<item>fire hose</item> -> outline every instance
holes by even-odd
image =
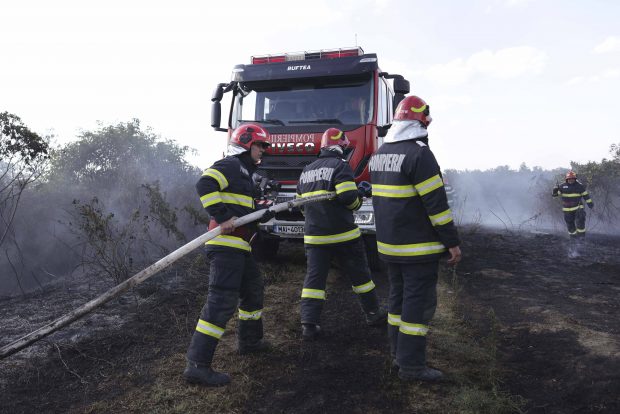
[[[54,332],[74,322],[110,300],[118,296],[133,287],[141,283],[207,242],[221,234],[221,230],[218,226],[179,248],[133,276],[94,299],[77,308],[52,322],[5,346],[0,349],[0,360],[5,358],[27,347]],[[267,209],[259,210],[236,219],[233,224],[237,227],[259,220],[267,211],[280,212],[314,202],[326,200],[336,197],[334,191],[321,194],[297,198],[293,200],[277,204]]]

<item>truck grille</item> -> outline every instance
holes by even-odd
[[[279,181],[296,181],[299,177],[304,167],[317,159],[317,155],[301,155],[297,156],[283,155],[264,155],[259,168],[259,174],[264,175],[271,179]]]
[[[299,221],[303,222],[304,221],[304,217],[302,213],[300,212],[298,208],[294,208],[291,212],[287,210],[282,212],[277,213],[275,217],[277,220],[290,221]]]

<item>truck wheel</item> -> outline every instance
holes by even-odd
[[[261,238],[252,244],[252,253],[255,259],[259,261],[272,260],[276,258],[279,247],[280,241],[279,239],[273,239]]]
[[[383,261],[379,258],[379,254],[377,250],[376,237],[375,235],[364,235],[363,239],[365,247],[367,259],[370,270],[377,271],[383,270]]]

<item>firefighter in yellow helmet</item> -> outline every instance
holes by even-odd
[[[586,229],[585,223],[586,221],[586,214],[582,200],[585,201],[589,208],[593,209],[593,202],[585,186],[577,180],[577,175],[572,171],[567,171],[565,178],[565,183],[556,186],[552,192],[552,197],[561,197],[562,203],[562,208],[569,235],[572,240],[580,240],[585,237]]]
[[[443,376],[442,372],[428,366],[426,360],[426,336],[437,305],[436,289],[439,259],[449,251],[449,264],[457,264],[461,257],[459,236],[453,220],[439,166],[428,145],[427,127],[431,122],[429,106],[418,96],[409,96],[400,102],[396,110],[393,124],[381,147],[372,157],[369,163],[372,185],[373,203],[376,219],[377,247],[383,261],[387,262],[390,285],[388,324],[388,335],[394,365],[399,368],[398,377],[405,381],[415,380],[432,381],[440,380]]]

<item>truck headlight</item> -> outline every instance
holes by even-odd
[[[355,224],[360,225],[373,225],[374,223],[374,214],[373,212],[363,211],[356,211],[358,212],[354,212],[354,220]]]

